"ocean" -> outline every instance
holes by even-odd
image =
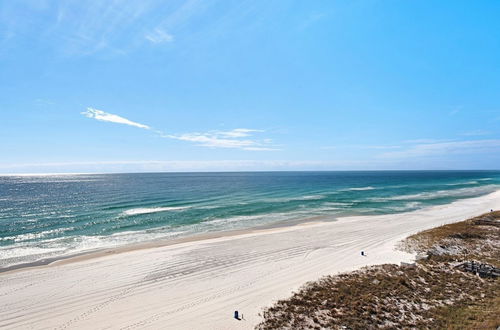
[[[342,171],[336,172],[243,172],[221,173],[171,173],[36,175],[0,176],[0,268],[108,248],[143,242],[172,239],[203,233],[250,228],[259,226],[320,219],[333,222],[336,217],[356,215],[373,215],[406,212],[434,205],[446,204],[459,199],[475,197],[490,193],[500,188],[500,171]]]

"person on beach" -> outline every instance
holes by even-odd
[[[362,252],[361,250],[361,256],[364,256],[365,255],[363,250]]]

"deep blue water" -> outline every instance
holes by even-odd
[[[410,211],[428,206],[449,203],[458,199],[474,197],[490,193],[500,188],[500,171],[377,171],[373,172],[268,172],[238,173],[174,173],[14,176],[0,176],[0,267],[89,250],[157,239],[171,238],[204,232],[244,228],[281,221],[306,219],[318,216],[333,218],[344,215],[379,214]]]

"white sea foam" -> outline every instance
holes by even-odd
[[[263,201],[268,202],[286,202],[293,201],[312,200],[319,200],[324,198],[327,196],[321,195],[306,195],[304,196],[292,197],[272,198],[270,198]]]
[[[377,189],[371,186],[366,186],[368,187],[356,187],[344,189],[341,191],[364,191]]]
[[[17,258],[25,257],[30,256],[45,256],[51,253],[64,251],[64,249],[58,248],[47,248],[35,247],[23,246],[19,247],[17,246],[13,247],[9,245],[8,247],[4,247],[0,249],[2,257],[2,259]],[[32,259],[30,261],[34,261],[37,259]],[[3,266],[8,266],[7,264]]]
[[[399,206],[392,206],[387,208],[391,210],[393,211],[400,212],[401,212],[414,210],[418,208],[423,204],[419,202],[408,202],[403,205]]]
[[[252,215],[244,215],[236,216],[225,218],[220,218],[214,219],[198,224],[200,226],[223,226],[223,228],[229,225],[235,227],[249,227],[249,225],[255,225],[267,223],[272,223],[277,221],[286,220],[291,220],[299,218],[304,218],[304,216],[308,216],[317,209],[304,209],[291,212],[281,212],[271,213]]]
[[[327,213],[331,213],[333,211],[340,210],[344,209],[342,207],[330,206],[324,206],[326,207],[322,207],[310,209],[308,210],[309,214],[315,214],[327,212]]]
[[[265,217],[270,217],[270,213],[266,215],[252,215],[236,216],[228,218],[224,218],[211,220],[204,223],[207,224],[211,225],[218,224],[224,224],[238,222],[242,222],[261,219]]]
[[[354,205],[354,203],[350,202],[327,202],[323,203],[324,206],[339,207],[345,207]]]
[[[144,214],[154,213],[172,211],[176,211],[183,210],[188,208],[190,207],[155,207],[151,208],[136,208],[127,210],[123,212],[122,211],[122,215],[128,216]]]
[[[470,181],[466,182],[453,183],[445,184],[449,186],[464,185],[470,185],[477,184],[480,182],[476,181]]]
[[[449,190],[442,190],[431,192],[424,192],[416,194],[403,195],[387,197],[378,197],[370,198],[369,201],[382,202],[386,201],[407,200],[429,200],[438,198],[455,197],[467,197],[476,196],[493,192],[498,189],[498,185],[489,185],[485,186],[466,188],[461,188]]]
[[[200,206],[196,208],[198,209],[214,209],[222,207],[219,205],[208,205],[206,206]],[[249,204],[247,203],[239,203],[237,204],[244,205]]]
[[[152,232],[146,231],[129,231],[106,236],[79,236],[76,243],[71,247],[72,253],[77,252],[121,246],[143,242],[151,242],[159,239],[174,238],[187,231],[170,231],[158,229]]]
[[[8,236],[1,238],[0,237],[0,241],[9,241],[19,242],[36,239],[44,238],[51,235],[60,233],[72,230],[75,228],[73,227],[69,227],[67,228],[61,228],[44,231],[37,233],[29,233],[12,236]]]
[[[298,200],[316,200],[325,198],[325,196],[323,195],[305,195],[307,196],[303,196],[299,198],[296,199]]]

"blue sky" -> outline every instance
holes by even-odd
[[[500,2],[494,1],[163,1],[152,0],[132,1],[57,1],[0,1],[0,173],[249,170],[472,169],[500,169],[500,144]]]

